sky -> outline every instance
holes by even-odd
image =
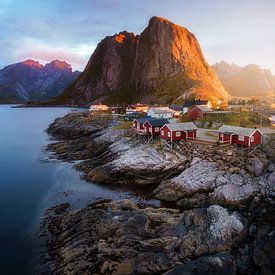
[[[71,64],[74,69],[83,70],[89,58],[98,44],[105,36],[112,35],[124,30],[138,34],[146,27],[150,18],[155,15],[167,18],[177,24],[185,27],[195,35],[199,41],[204,54],[209,65],[222,60],[244,66],[251,63],[259,65],[264,68],[270,68],[275,74],[275,0],[0,0],[0,68],[30,58],[39,61],[43,64],[55,59],[64,60]]]

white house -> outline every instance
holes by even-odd
[[[175,111],[167,107],[154,107],[150,108],[147,114],[149,116],[156,118],[164,118],[168,119],[173,118]]]
[[[128,114],[138,112],[146,112],[144,113],[148,112],[149,106],[145,104],[142,104],[138,103],[136,104],[127,106],[126,110],[126,114]]]

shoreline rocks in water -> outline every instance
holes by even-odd
[[[62,140],[49,145],[47,149],[53,153],[53,157],[67,161],[78,161],[75,167],[82,171],[85,179],[93,182],[111,185],[134,186],[142,189],[146,186],[156,187],[153,193],[156,198],[178,209],[164,208],[140,207],[130,201],[112,202],[99,202],[89,206],[80,211],[67,211],[50,218],[48,223],[51,236],[49,251],[57,274],[74,274],[86,272],[88,274],[154,274],[158,273],[179,274],[186,272],[197,274],[216,272],[225,272],[229,274],[253,272],[275,272],[274,255],[275,222],[274,218],[275,208],[274,198],[275,192],[275,164],[260,149],[250,154],[234,146],[224,147],[181,142],[171,150],[162,146],[158,140],[146,145],[140,140],[133,138],[127,131],[111,127],[113,122],[108,117],[100,118],[91,116],[86,112],[68,115],[55,121],[49,128],[49,133],[54,137]],[[219,240],[219,246],[215,240],[215,235]]]
[[[63,117],[55,119],[55,121],[48,127],[47,132],[51,135],[58,139],[72,139],[90,135],[95,133],[109,126],[110,120],[108,116],[102,116],[104,115],[97,116],[93,115],[89,110],[84,112],[75,112],[69,113]]]

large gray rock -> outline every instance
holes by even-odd
[[[269,179],[270,184],[275,185],[275,171],[270,174],[268,179]]]
[[[255,158],[251,161],[253,162],[251,163],[253,171],[257,177],[261,175],[263,173],[264,169],[264,164],[259,158]]]
[[[216,203],[224,205],[237,205],[241,202],[245,202],[252,198],[256,194],[262,194],[267,195],[273,192],[273,173],[269,175],[269,180],[264,176],[256,178],[238,167],[226,170],[223,165],[205,160],[201,160],[198,158],[194,158],[191,162],[190,167],[186,169],[178,176],[162,182],[154,191],[156,198],[165,201],[174,202],[178,205],[185,207],[203,206],[212,203]],[[263,173],[264,166],[263,162],[258,159],[253,159],[258,175]],[[230,156],[234,153],[230,152]]]
[[[217,163],[204,160],[191,166],[185,170],[179,175],[167,181],[162,183],[154,192],[157,198],[161,200],[169,200],[177,201],[180,197],[187,197],[192,195],[196,193],[209,192],[215,187],[217,178],[226,173],[218,169],[219,165]]]
[[[113,202],[102,202],[95,203],[80,211],[63,213],[63,215],[52,218],[49,223],[49,229],[52,237],[49,243],[50,254],[54,262],[55,274],[82,274],[88,271],[92,274],[158,274],[168,271],[190,259],[200,258],[197,262],[199,269],[204,270],[207,261],[209,270],[215,267],[218,262],[223,263],[225,271],[228,267],[225,258],[234,265],[233,257],[219,255],[204,259],[199,257],[230,251],[234,246],[242,241],[245,235],[247,221],[236,212],[231,212],[220,206],[214,205],[206,209],[198,209],[182,212],[178,210],[165,208],[153,208],[149,207],[141,208],[128,200]]]
[[[235,259],[232,254],[226,253],[220,253],[215,255],[205,256],[201,257],[196,260],[191,261],[185,264],[180,265],[176,267],[170,271],[166,272],[165,275],[181,275],[186,274],[190,275],[194,274],[195,275],[199,274],[203,275],[208,274],[214,275],[218,275],[222,274],[227,275],[236,274],[236,266]]]

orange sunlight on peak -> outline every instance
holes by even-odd
[[[116,42],[121,43],[121,44],[124,43],[125,37],[125,35],[123,34],[118,34],[120,35],[116,35],[115,38]]]

